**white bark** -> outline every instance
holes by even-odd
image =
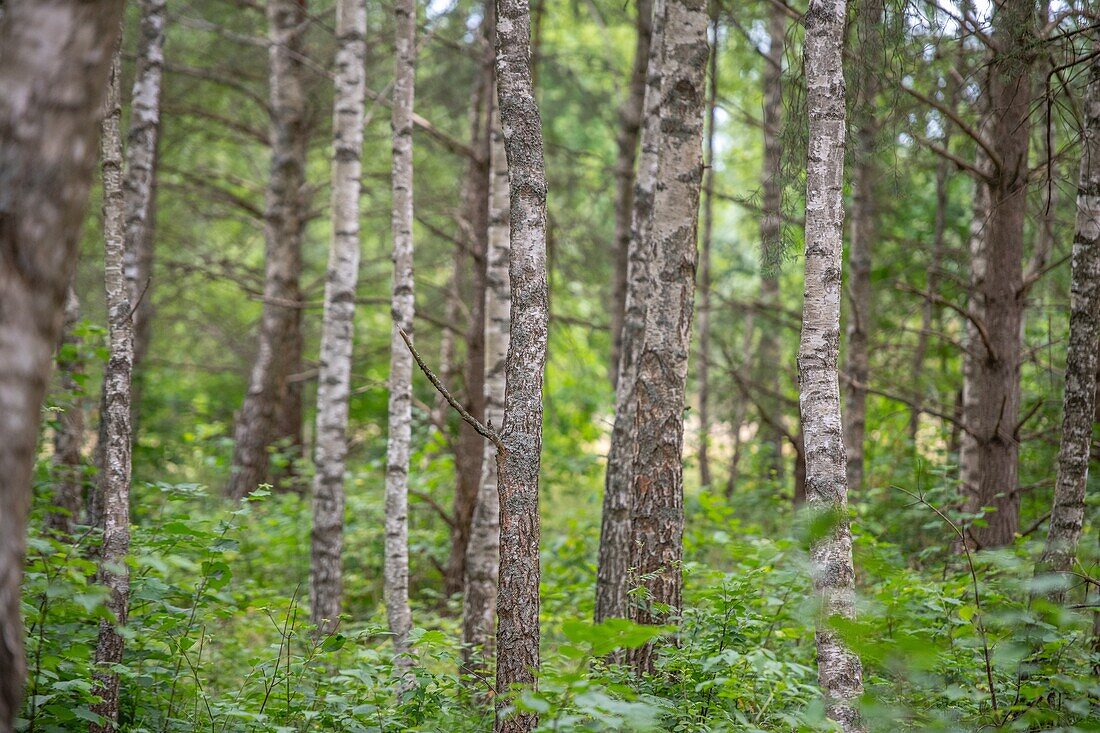
[[[394,7],[395,23],[395,74],[392,111],[393,141],[392,188],[393,273],[391,355],[389,385],[389,431],[386,468],[384,594],[390,633],[393,637],[396,664],[400,668],[411,666],[407,639],[411,626],[408,592],[408,479],[411,433],[411,399],[412,357],[399,334],[400,329],[412,336],[414,319],[413,240],[413,107],[414,103],[416,7],[415,0],[398,0]]]
[[[827,715],[846,731],[861,730],[856,702],[862,691],[861,667],[858,657],[845,647],[829,624],[830,617],[854,617],[854,576],[851,535],[847,513],[847,494],[838,369],[840,325],[843,211],[842,192],[845,143],[845,87],[842,64],[842,44],[846,11],[845,0],[812,0],[806,16],[805,63],[808,93],[809,129],[806,198],[804,307],[799,354],[800,408],[804,433],[807,474],[807,502],[813,512],[832,517],[832,529],[812,543],[810,554],[812,581],[821,605],[816,636],[819,681],[824,695]]]
[[[337,5],[337,41],[333,135],[332,189],[332,227],[322,329],[318,385],[315,459],[316,471],[313,483],[313,523],[310,578],[311,620],[322,633],[333,631],[338,623],[342,590],[341,561],[348,409],[356,291],[360,256],[359,230],[361,161],[365,91],[366,0],[341,0]]]

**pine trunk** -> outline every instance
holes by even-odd
[[[499,109],[509,173],[511,250],[509,264],[511,303],[504,411],[497,462],[500,504],[500,551],[496,687],[500,692],[535,688],[539,665],[539,544],[540,528],[538,486],[542,437],[542,400],[547,348],[549,311],[547,280],[546,215],[546,183],[540,113],[535,99],[531,67],[530,12],[527,0],[497,0],[496,65]],[[496,733],[518,733],[532,730],[537,724],[537,716],[526,712],[506,718],[501,714],[509,696],[501,694],[497,698]]]
[[[342,593],[341,555],[344,506],[344,473],[348,447],[347,432],[355,306],[360,256],[359,230],[364,106],[365,101],[366,0],[341,0],[337,5],[337,40],[333,126],[332,199],[332,234],[325,290],[318,383],[313,504],[310,581],[311,620],[321,633],[332,632],[338,624]]]
[[[1088,89],[1082,112],[1084,117],[1082,150],[1077,200],[1077,219],[1072,251],[1070,333],[1065,374],[1064,409],[1057,478],[1047,538],[1039,567],[1042,571],[1063,574],[1072,570],[1083,526],[1093,421],[1096,408],[1096,380],[1100,342],[1100,55],[1091,60]],[[1064,602],[1067,581],[1053,591],[1052,598]],[[1094,31],[1094,51],[1100,51],[1100,35]]]
[[[805,18],[806,30],[804,57],[807,81],[809,129],[806,198],[805,274],[803,320],[798,359],[802,424],[805,442],[807,503],[813,512],[831,519],[831,527],[810,545],[811,577],[820,605],[816,636],[819,682],[824,696],[827,716],[847,731],[861,730],[857,702],[863,688],[860,659],[844,645],[830,625],[830,617],[854,617],[854,574],[847,504],[847,484],[841,417],[838,365],[839,355],[842,255],[842,197],[845,144],[845,88],[842,60],[846,6],[844,0],[812,0]]]
[[[112,667],[122,663],[124,640],[119,630],[127,624],[129,596],[129,570],[126,561],[130,543],[131,425],[130,386],[133,362],[133,340],[130,293],[125,277],[126,225],[123,184],[123,159],[121,135],[120,63],[117,56],[112,69],[102,137],[104,260],[106,301],[109,332],[109,358],[104,372],[103,453],[104,461],[99,481],[103,537],[96,580],[108,590],[106,605],[114,619],[101,620],[95,654],[96,669],[92,693],[102,699],[91,708],[104,719],[102,723],[93,723],[89,729],[95,733],[115,730],[119,712],[119,677]]]
[[[233,465],[227,491],[231,497],[242,498],[270,479],[270,446],[281,441],[284,449],[300,445],[301,389],[299,382],[289,379],[299,371],[301,358],[300,305],[301,244],[304,221],[303,193],[307,147],[306,99],[303,87],[303,33],[306,26],[306,5],[298,0],[270,0],[266,5],[270,40],[270,102],[272,118],[272,159],[266,199],[265,224],[265,277],[263,310],[257,354],[251,372],[248,390],[235,427]]]
[[[679,619],[682,591],[683,479],[683,416],[695,285],[696,249],[699,199],[703,171],[702,146],[706,98],[705,73],[708,56],[706,3],[696,0],[666,0],[664,32],[661,45],[660,134],[655,188],[648,235],[653,241],[652,277],[661,286],[654,290],[647,309],[632,391],[634,397],[630,529],[630,582],[645,590],[645,601],[630,609],[632,621],[642,624],[661,624]],[[654,671],[655,652],[652,643],[631,651],[627,657],[640,674]]]

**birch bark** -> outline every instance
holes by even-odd
[[[409,654],[408,635],[412,625],[408,593],[408,480],[412,414],[412,357],[399,334],[400,329],[412,336],[414,323],[413,233],[413,119],[415,76],[416,0],[398,0],[394,7],[395,27],[395,70],[392,112],[393,143],[392,185],[393,278],[389,414],[389,434],[386,471],[384,592],[389,629],[393,638],[396,664],[399,670],[407,669],[413,663]]]
[[[89,728],[93,733],[113,731],[117,726],[119,699],[119,676],[111,667],[122,662],[124,639],[119,630],[128,623],[129,571],[126,561],[130,543],[129,518],[129,500],[131,476],[131,417],[130,388],[133,360],[133,336],[129,290],[124,273],[126,227],[123,182],[123,157],[121,135],[120,62],[117,55],[112,67],[101,145],[103,181],[104,263],[110,353],[104,375],[104,411],[102,416],[105,445],[99,487],[103,524],[103,541],[100,551],[97,581],[108,589],[106,606],[114,618],[100,622],[95,655],[96,670],[92,692],[102,700],[91,708],[105,720],[102,724],[92,723]]]
[[[311,619],[322,634],[334,631],[338,623],[342,594],[341,562],[348,410],[354,329],[355,298],[360,260],[360,223],[361,164],[365,96],[366,0],[340,0],[337,5],[337,39],[333,133],[332,192],[332,234],[325,291],[318,384],[315,459],[316,472],[313,481],[313,522],[310,579]]]
[[[706,3],[701,0],[667,0],[661,53],[660,136],[655,187],[648,234],[653,240],[652,278],[661,285],[653,291],[646,313],[633,386],[633,426],[630,525],[630,581],[644,590],[644,600],[630,609],[631,620],[643,624],[658,624],[679,619],[682,590],[683,481],[683,418],[695,282],[698,211],[703,168],[702,144],[706,94],[705,73],[708,57]],[[652,643],[631,651],[627,657],[639,673],[653,672],[655,655]]]
[[[306,123],[306,99],[302,85],[303,36],[306,15],[305,4],[296,0],[271,0],[266,4],[269,30],[270,102],[272,113],[272,156],[265,211],[265,277],[263,310],[257,354],[251,372],[248,390],[235,426],[233,466],[226,493],[240,499],[269,479],[269,446],[281,437],[295,438],[286,434],[300,418],[300,386],[287,380],[301,360],[300,302],[301,245],[303,225],[303,191],[307,142]]]
[[[1089,67],[1089,83],[1082,111],[1084,119],[1082,148],[1077,200],[1077,217],[1072,252],[1070,333],[1065,376],[1064,409],[1058,471],[1050,522],[1044,550],[1039,565],[1041,571],[1064,574],[1070,571],[1075,561],[1085,515],[1085,501],[1093,423],[1096,406],[1096,381],[1100,343],[1100,56],[1094,56]],[[1053,590],[1052,597],[1059,602],[1064,602],[1066,584]],[[1100,52],[1100,33],[1093,31],[1093,49]]]
[[[5,194],[0,203],[0,560],[0,732],[10,733],[21,704],[26,672],[20,611],[27,517],[31,495],[31,479],[43,399],[60,330],[66,293],[71,281],[96,155],[96,139],[112,56],[117,43],[123,3],[119,0],[76,2],[69,0],[13,0],[6,2],[0,28],[0,175]]]
[[[842,193],[845,146],[845,89],[842,54],[846,6],[845,0],[812,0],[805,18],[806,32],[804,49],[808,96],[809,133],[806,194],[805,274],[803,320],[798,359],[802,424],[804,433],[807,502],[812,512],[832,517],[832,527],[811,544],[810,555],[812,581],[821,606],[816,635],[819,681],[825,700],[826,714],[846,731],[861,730],[856,702],[862,691],[861,663],[829,626],[829,617],[854,617],[854,576],[851,535],[847,512],[847,491],[838,373],[841,291],[843,210]]]
[[[499,109],[509,173],[511,250],[509,262],[511,302],[504,410],[497,461],[500,504],[500,548],[496,685],[498,692],[535,687],[539,664],[539,542],[540,528],[538,490],[542,435],[542,389],[546,362],[549,315],[546,236],[546,183],[540,113],[534,95],[531,64],[530,9],[527,0],[497,0],[496,65]],[[516,733],[533,730],[538,716],[526,712],[506,718],[501,714],[507,695],[497,695],[496,733]]]

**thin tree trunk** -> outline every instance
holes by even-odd
[[[396,664],[399,670],[408,669],[413,661],[409,655],[408,636],[412,623],[409,605],[408,518],[408,482],[412,413],[412,357],[399,332],[403,330],[412,338],[414,320],[413,236],[413,121],[416,43],[416,0],[399,0],[394,7],[395,29],[395,70],[392,112],[393,142],[392,182],[393,278],[389,413],[389,432],[386,475],[384,592],[389,630],[393,638]]]
[[[768,49],[763,76],[764,103],[763,110],[763,130],[762,209],[760,221],[761,251],[761,301],[767,309],[778,307],[780,296],[779,271],[783,256],[782,217],[782,71],[786,21],[782,8],[771,6],[768,18]],[[775,366],[780,363],[780,333],[771,322],[766,321],[761,329],[756,364],[757,380],[775,394],[781,393],[780,372]],[[761,421],[761,446],[768,453],[766,464],[778,480],[785,474],[782,451],[784,435],[765,421]],[[774,411],[778,420],[784,408],[775,400],[765,397],[763,403]]]
[[[81,449],[84,437],[83,389],[79,377],[85,371],[81,354],[82,340],[75,332],[80,316],[80,303],[73,288],[69,288],[64,314],[64,321],[57,362],[61,388],[66,400],[65,408],[58,419],[54,439],[52,508],[47,516],[46,527],[63,535],[72,535],[75,524],[79,521],[83,502],[83,488],[84,470]]]
[[[272,157],[265,212],[265,278],[263,311],[257,355],[252,368],[248,391],[235,428],[233,466],[226,493],[240,499],[270,478],[269,446],[283,438],[293,446],[300,445],[301,384],[287,379],[299,370],[301,354],[299,277],[301,273],[301,247],[304,222],[303,193],[307,147],[306,100],[302,83],[303,36],[306,16],[305,3],[298,0],[268,0],[267,8],[270,42],[270,89],[272,116]]]
[[[499,117],[495,110],[492,116],[491,185],[488,248],[486,319],[486,375],[485,379],[486,421],[489,426],[500,426],[503,422],[506,360],[508,352],[511,302],[509,268],[510,255],[508,169]],[[468,547],[463,614],[463,665],[466,670],[483,673],[492,659],[500,545],[500,509],[494,444],[486,442],[483,474]]]
[[[310,577],[311,620],[321,633],[332,632],[338,624],[342,594],[342,543],[345,463],[348,448],[347,431],[355,305],[360,255],[360,186],[365,94],[366,0],[341,0],[337,5],[337,40],[333,128],[332,197],[332,226],[321,339],[313,488],[313,522]]]
[[[845,371],[848,378],[845,399],[844,443],[846,448],[846,473],[849,490],[858,492],[864,485],[864,440],[866,424],[866,386],[869,382],[869,343],[874,309],[871,282],[872,253],[878,229],[876,196],[880,177],[875,157],[878,138],[875,106],[881,69],[883,8],[882,0],[859,0],[856,23],[860,61],[855,109],[856,124],[852,186],[853,195],[849,255],[849,289],[851,309],[847,330],[847,347]]]
[[[1019,521],[1018,464],[1019,442],[1017,431],[1020,403],[1021,326],[1024,308],[1023,257],[1030,131],[1031,72],[1036,11],[1032,0],[1007,0],[994,6],[993,27],[998,49],[990,66],[989,105],[991,112],[991,145],[997,158],[990,181],[990,214],[986,230],[986,273],[979,291],[985,333],[976,363],[977,419],[972,427],[977,435],[979,472],[977,492],[978,505],[992,507],[993,511],[985,517],[986,526],[974,528],[972,534],[979,547],[988,548],[1013,544]]]
[[[978,487],[980,474],[978,444],[974,431],[978,423],[978,392],[976,384],[979,354],[982,349],[977,323],[982,321],[982,303],[978,294],[984,286],[986,274],[986,229],[990,212],[989,185],[985,179],[976,178],[974,184],[971,225],[969,233],[968,250],[970,259],[970,287],[967,307],[970,316],[964,323],[966,348],[963,353],[962,373],[961,408],[964,429],[959,432],[959,482],[964,508],[971,513],[979,508]],[[987,170],[989,163],[987,157],[979,153],[976,162],[980,170]]]
[[[706,95],[705,74],[708,53],[706,5],[695,0],[666,0],[662,44],[660,136],[655,189],[648,233],[654,243],[653,277],[661,286],[654,291],[646,313],[642,342],[636,364],[633,418],[630,559],[632,583],[646,590],[646,602],[630,608],[632,621],[643,624],[659,624],[679,620],[682,590],[683,480],[683,417],[695,282],[698,211],[703,168],[702,147]],[[652,643],[630,651],[628,658],[639,673],[652,673],[656,654]]]
[[[697,365],[699,412],[698,459],[701,485],[708,488],[712,482],[709,457],[710,429],[709,356],[710,352],[711,270],[711,255],[713,236],[714,163],[714,146],[718,85],[719,24],[717,6],[714,7],[710,21],[712,42],[709,63],[709,77],[707,86],[705,155],[707,163],[703,181],[703,229],[699,259],[699,304],[698,313],[699,353]]]
[[[166,0],[141,0],[137,59],[131,101],[131,111],[126,150],[126,167],[124,187],[125,225],[125,270],[130,300],[134,307],[134,364],[135,370],[148,349],[151,271],[153,252],[153,218],[163,70],[166,14]]]
[[[126,561],[130,543],[131,423],[130,385],[133,362],[133,340],[130,293],[124,274],[126,227],[123,184],[123,159],[121,135],[120,62],[116,56],[112,69],[101,148],[103,176],[104,266],[110,354],[104,374],[104,459],[99,485],[103,519],[103,538],[96,581],[108,589],[106,604],[114,619],[100,621],[95,657],[96,668],[93,693],[102,700],[91,708],[105,720],[102,724],[94,723],[89,728],[94,733],[116,730],[119,709],[119,677],[112,667],[122,663],[124,640],[119,630],[127,624],[129,596],[129,570]]]
[[[502,691],[535,687],[539,666],[539,542],[540,528],[538,486],[542,437],[542,399],[547,349],[549,310],[547,286],[546,215],[546,183],[540,113],[535,99],[530,64],[530,13],[527,0],[497,0],[496,69],[499,107],[509,172],[511,253],[509,263],[511,305],[504,413],[497,459],[500,506],[500,548],[496,689]],[[538,716],[527,712],[506,718],[502,714],[508,696],[498,695],[496,733],[517,733],[533,730]]]
[[[847,731],[861,730],[856,703],[863,689],[860,659],[844,645],[830,625],[830,617],[854,618],[854,576],[851,535],[847,512],[847,484],[841,419],[838,359],[842,258],[842,192],[845,146],[845,93],[842,53],[846,6],[844,0],[812,0],[805,18],[806,30],[804,51],[807,82],[809,127],[806,205],[805,290],[799,356],[800,407],[805,444],[807,501],[812,511],[832,518],[832,527],[810,547],[811,576],[820,605],[816,636],[818,670],[827,716]]]
[[[639,167],[633,200],[632,232],[629,247],[628,280],[616,390],[615,416],[606,468],[596,586],[595,618],[598,623],[610,618],[627,618],[627,604],[632,478],[631,447],[633,443],[635,370],[642,341],[648,303],[654,289],[650,265],[654,258],[653,243],[648,234],[656,180],[659,141],[661,66],[665,17],[665,0],[653,0],[644,122],[640,144]]]
[[[1065,376],[1064,409],[1058,471],[1050,522],[1044,550],[1039,565],[1040,571],[1064,574],[1070,571],[1075,561],[1085,513],[1085,501],[1093,423],[1096,406],[1096,380],[1100,342],[1100,55],[1091,61],[1088,88],[1083,110],[1084,116],[1083,139],[1077,201],[1077,217],[1072,257],[1070,333]],[[1064,602],[1066,582],[1050,594],[1059,602]],[[1100,51],[1100,35],[1094,31],[1094,50]]]
[[[614,260],[611,312],[612,355],[610,368],[612,385],[617,385],[623,342],[622,330],[625,317],[629,274],[631,232],[634,213],[635,167],[645,106],[647,76],[652,32],[653,0],[636,0],[636,26],[634,59],[629,84],[629,94],[619,111],[619,128],[617,137],[615,223],[613,246]]]
[[[0,415],[5,416],[0,426],[0,733],[10,733],[21,704],[26,672],[20,604],[32,475],[43,401],[61,328],[66,292],[71,283],[96,154],[96,137],[112,56],[117,43],[123,4],[120,0],[77,2],[70,0],[9,0],[0,25],[0,170],[4,171],[5,193],[0,216]]]

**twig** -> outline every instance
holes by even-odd
[[[421,370],[448,403],[460,416],[466,422],[479,434],[494,443],[498,450],[502,452],[506,450],[500,435],[491,428],[484,425],[467,411],[454,397],[427,365],[413,345],[409,336],[403,329],[398,328],[399,333]]]

